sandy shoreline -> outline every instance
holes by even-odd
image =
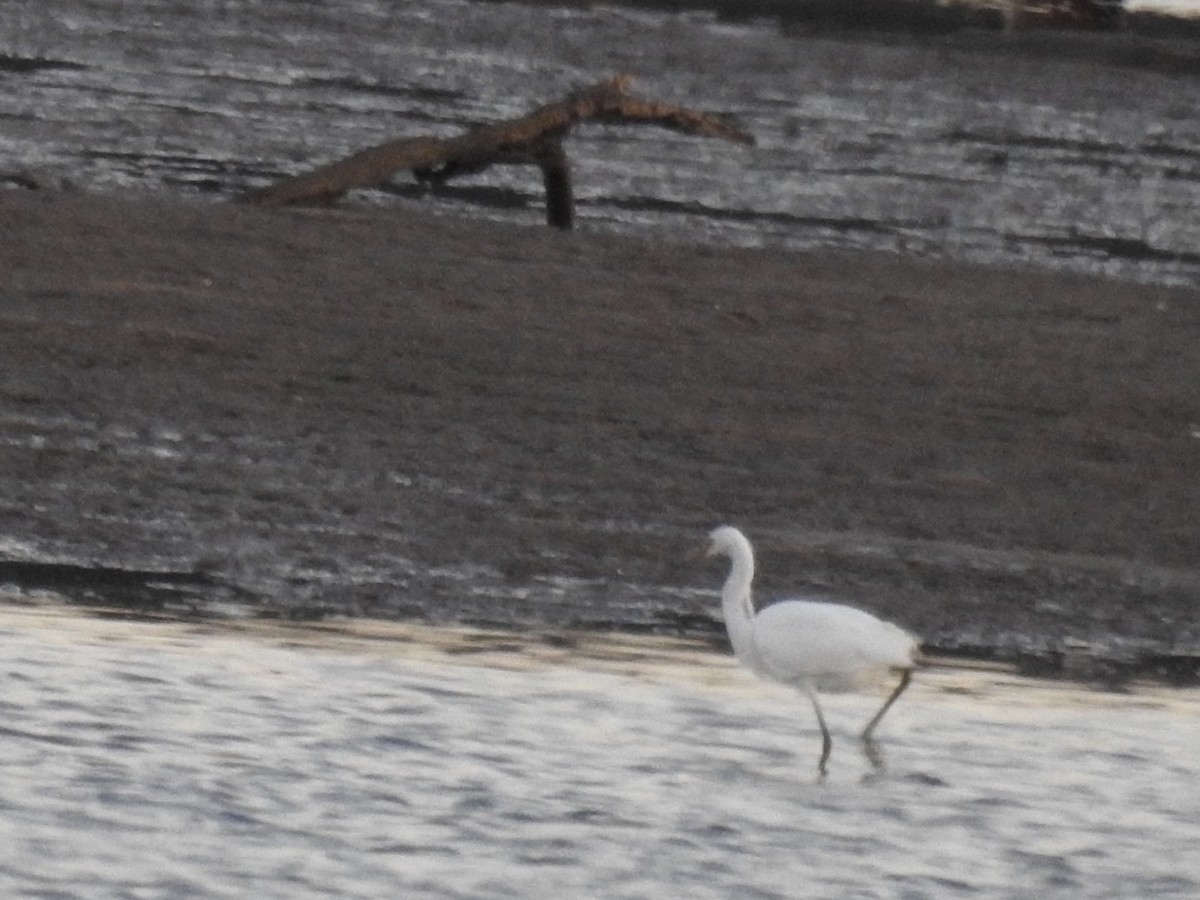
[[[764,592],[808,585],[831,590],[910,626],[939,649],[1024,662],[1031,669],[1092,677],[1144,675],[1194,681],[1200,652],[1197,502],[1200,489],[1200,294],[1194,291],[880,255],[798,254],[660,244],[350,206],[326,212],[266,211],[169,199],[3,192],[0,412],[0,536],[2,561],[72,562],[85,572],[72,589],[52,567],[2,579],[87,600],[86,569],[191,572],[197,585],[175,586],[191,605],[235,598],[284,615],[342,612],[386,617],[714,634],[716,571],[681,559],[695,538],[718,521],[738,522],[760,541]]]

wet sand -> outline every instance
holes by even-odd
[[[723,572],[684,558],[709,526],[739,523],[759,543],[764,593],[810,585],[862,604],[917,631],[932,650],[1013,660],[1033,670],[1117,681],[1136,674],[1187,682],[1197,677],[1197,494],[1200,487],[1200,294],[1194,291],[879,254],[794,253],[702,247],[455,219],[352,205],[328,211],[268,211],[171,199],[12,191],[1,194],[0,499],[1,580],[79,600],[195,611],[245,602],[266,615],[356,615],[523,626],[609,628],[720,637],[713,593]]]

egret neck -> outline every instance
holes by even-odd
[[[754,558],[749,542],[743,538],[730,555],[732,565],[722,591],[722,610],[728,634],[736,657],[756,673],[760,670],[758,655],[754,642],[754,608],[751,595],[751,586],[754,574]]]

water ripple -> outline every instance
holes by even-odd
[[[875,701],[866,696],[830,700],[836,750],[830,779],[814,781],[816,746],[809,709],[790,691],[756,682],[726,659],[698,649],[686,664],[673,642],[628,638],[618,652],[547,661],[544,642],[464,656],[445,652],[471,633],[394,625],[394,642],[374,632],[362,641],[300,629],[214,628],[82,618],[57,611],[0,607],[0,669],[7,687],[0,738],[0,895],[33,897],[469,897],[653,896],[864,897],[1188,897],[1200,890],[1197,728],[1200,692],[1147,689],[1107,695],[989,673],[924,672],[884,736],[890,771],[872,780],[849,731]]]
[[[884,42],[791,35],[767,18],[732,25],[707,14],[639,12],[604,7],[548,9],[543,5],[428,0],[402,3],[346,2],[329,9],[270,0],[248,3],[151,1],[132,11],[116,0],[60,0],[52,10],[41,0],[6,0],[10,26],[0,38],[0,54],[11,60],[0,108],[6,131],[0,141],[8,165],[58,179],[97,189],[160,188],[222,197],[391,138],[428,133],[447,135],[481,122],[520,114],[547,99],[619,70],[637,71],[645,95],[733,114],[760,139],[753,151],[645,128],[586,127],[571,141],[580,218],[591,228],[682,233],[694,240],[768,246],[866,248],[1040,265],[1190,285],[1200,280],[1200,232],[1193,212],[1200,200],[1200,134],[1190,97],[1194,75],[1105,64],[1104,47],[1121,56],[1116,36],[1097,44],[1090,61],[1086,41],[1024,45],[975,37]],[[372,202],[426,202],[440,210],[533,223],[542,217],[538,174],[503,168],[427,202],[419,189],[368,193]],[[1151,44],[1132,44],[1123,52],[1154,58]]]

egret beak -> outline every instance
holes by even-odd
[[[692,547],[685,555],[685,559],[690,562],[695,562],[704,560],[715,555],[714,547],[709,543],[706,542]]]

